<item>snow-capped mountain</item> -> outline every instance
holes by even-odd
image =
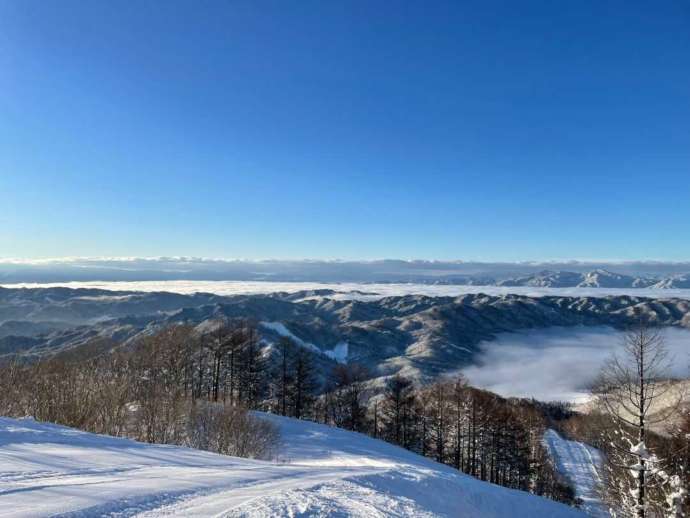
[[[667,278],[663,280],[659,281],[653,285],[654,288],[667,289],[686,289],[690,288],[690,273],[685,275],[680,275]]]
[[[251,261],[185,257],[153,257],[145,258],[130,257],[126,258],[69,258],[33,261],[29,260],[9,261],[0,260],[0,283],[63,283],[75,281],[113,282],[134,281],[212,281],[358,283],[410,283],[488,285],[536,275],[543,271],[585,274],[597,270],[604,270],[639,278],[654,278],[657,282],[670,277],[690,273],[690,262],[636,261],[624,262],[588,261],[496,262],[405,260],[388,259],[368,261],[318,260],[292,261],[271,260]]]
[[[521,286],[544,287],[569,287],[578,286],[583,280],[583,274],[573,272],[561,271],[553,271],[546,270],[526,276],[502,280],[495,283],[499,286],[506,286],[510,287]]]
[[[530,275],[496,281],[496,285],[509,287],[524,286],[562,288],[577,287],[598,288],[645,288],[653,286],[659,288],[671,288],[680,287],[665,282],[670,280],[661,281],[657,278],[633,276],[615,273],[604,269],[597,269],[592,271],[583,273],[564,271],[552,271],[546,270]]]
[[[641,288],[650,286],[656,282],[652,279],[648,279],[626,275],[622,275],[601,269],[598,269],[584,274],[582,280],[577,286],[580,287],[618,288],[624,287]]]

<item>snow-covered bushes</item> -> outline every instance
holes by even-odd
[[[254,416],[243,408],[216,403],[211,403],[200,401],[192,406],[189,418],[186,445],[191,447],[239,457],[262,459],[269,459],[273,458],[279,444],[279,433],[275,426],[268,421]]]
[[[232,343],[237,376],[232,387],[219,366],[218,337],[198,337],[191,328],[183,326],[171,327],[149,337],[130,349],[91,356],[88,348],[79,355],[63,356],[28,364],[12,362],[0,367],[0,415],[17,417],[32,416],[37,420],[57,423],[91,432],[131,438],[149,443],[186,445],[229,455],[257,458],[268,458],[278,443],[278,432],[271,424],[253,417],[248,410],[254,408],[261,394],[260,375],[255,365],[257,348],[250,328],[243,323],[228,329],[220,345]]]

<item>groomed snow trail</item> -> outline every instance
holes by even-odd
[[[181,447],[143,444],[128,440],[96,435],[29,419],[0,418],[0,517],[160,517],[164,516],[213,517],[337,516],[372,517],[542,517],[565,518],[583,516],[579,511],[538,497],[481,482],[399,448],[359,434],[307,422],[259,414],[280,426],[283,443],[278,461],[259,461],[223,456]]]
[[[584,443],[564,439],[554,430],[550,429],[545,432],[544,441],[555,463],[558,470],[572,485],[578,498],[583,502],[582,508],[588,515],[598,518],[608,518],[609,514],[605,506],[601,501],[597,491],[601,481],[602,457],[600,451]]]

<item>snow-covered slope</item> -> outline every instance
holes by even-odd
[[[609,514],[600,499],[598,493],[598,486],[601,482],[602,457],[599,450],[583,443],[567,440],[561,437],[555,430],[549,429],[544,436],[544,442],[555,463],[558,470],[572,485],[575,490],[576,497],[582,500],[582,508],[591,516],[598,518],[607,518]]]
[[[306,422],[265,415],[280,427],[284,443],[278,460],[270,462],[233,458],[179,447],[151,445],[91,434],[63,427],[27,420],[0,418],[0,516],[20,517],[57,515],[73,517],[120,516],[239,516],[258,517],[281,516],[364,516],[543,517],[561,518],[583,516],[579,511],[541,498],[484,483],[401,449],[362,435]]]

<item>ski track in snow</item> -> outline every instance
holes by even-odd
[[[0,516],[16,518],[54,516],[66,518],[113,517],[157,518],[166,516],[223,517],[327,516],[332,517],[477,517],[496,518],[509,516],[569,518],[582,517],[580,511],[538,497],[477,481],[452,469],[388,444],[362,435],[308,422],[258,414],[280,426],[282,438],[279,458],[275,461],[261,461],[236,458],[174,446],[153,445],[93,434],[28,419],[0,418]]]
[[[580,442],[567,440],[561,437],[555,430],[550,429],[545,432],[544,441],[555,463],[558,470],[573,486],[577,497],[583,501],[582,508],[591,516],[598,518],[608,518],[609,514],[600,499],[598,493],[598,486],[601,482],[601,474],[602,460],[601,453],[595,448]]]

